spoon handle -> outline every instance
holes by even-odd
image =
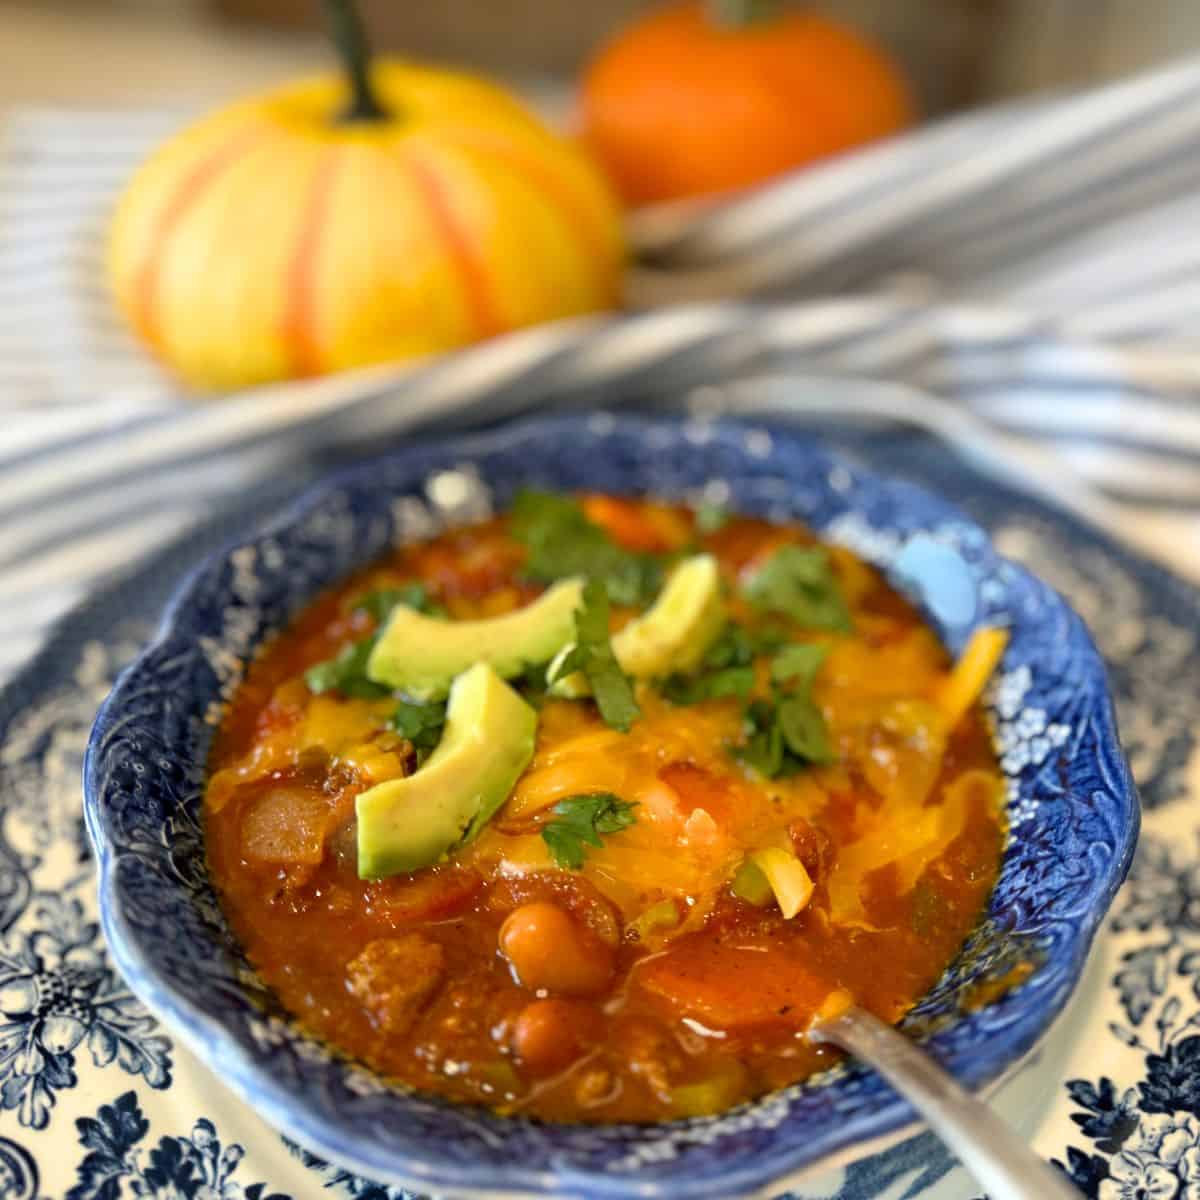
[[[839,1016],[815,1024],[809,1032],[810,1040],[834,1044],[875,1069],[922,1114],[931,1129],[958,1158],[992,1200],[1080,1200],[1080,1195],[1063,1173],[1044,1162],[985,1104],[972,1095],[911,1040],[867,1011],[854,1006]]]

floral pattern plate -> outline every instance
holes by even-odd
[[[322,1194],[378,1198],[401,1195],[328,1166],[287,1145],[168,1038],[126,990],[106,959],[96,924],[93,875],[81,826],[79,768],[91,718],[119,668],[148,636],[166,594],[188,565],[239,527],[275,508],[279,495],[266,492],[97,596],[61,626],[49,646],[0,697],[0,1198],[111,1200],[132,1196],[273,1200]],[[1148,811],[1142,854],[1116,907],[1097,967],[1100,993],[1064,1070],[1050,1082],[1052,1106],[1036,1140],[1043,1152],[1063,1163],[1086,1195],[1113,1200],[1200,1198],[1200,858],[1187,793],[1200,790],[1193,730],[1200,725],[1197,673],[1200,600],[1195,591],[1027,499],[977,476],[922,439],[842,434],[836,439],[870,464],[929,483],[989,525],[1000,547],[1051,579],[1089,620],[1112,668],[1126,741]],[[819,1194],[845,1200],[972,1194],[968,1183],[927,1134],[850,1166],[834,1187]],[[1004,753],[1036,758],[1052,735],[1021,702],[1022,680],[1010,677],[998,702],[1012,707]]]

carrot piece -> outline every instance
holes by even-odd
[[[804,1027],[832,989],[831,985],[813,974],[792,955],[764,946],[718,944],[709,939],[687,937],[674,944],[668,952],[645,962],[636,975],[639,985],[682,1016],[690,1017],[713,1029],[734,1030],[778,1023]]]
[[[627,549],[643,551],[659,551],[665,549],[661,533],[648,518],[642,506],[637,502],[607,495],[593,495],[585,498],[581,504],[588,519],[600,526],[618,543]]]
[[[1006,629],[987,627],[975,630],[950,674],[938,689],[937,702],[944,715],[947,729],[952,731],[973,703],[978,700],[1002,656],[1008,641],[1008,633]]]

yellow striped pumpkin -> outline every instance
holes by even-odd
[[[186,381],[201,388],[230,388],[433,353],[550,319],[613,307],[619,298],[624,252],[618,208],[602,177],[579,149],[552,133],[506,91],[467,75],[383,60],[372,68],[373,89],[387,115],[383,120],[340,120],[348,89],[338,76],[299,82],[215,112],[168,141],[134,176],[116,208],[109,245],[109,275],[119,306],[143,340]]]

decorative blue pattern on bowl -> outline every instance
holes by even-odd
[[[872,560],[919,601],[949,647],[956,652],[977,625],[1005,623],[1012,635],[991,699],[1008,790],[1012,836],[988,918],[906,1024],[968,1086],[982,1086],[1016,1063],[1045,1031],[1077,983],[1091,940],[1128,866],[1138,827],[1137,797],[1119,745],[1102,663],[1082,623],[1050,587],[995,553],[983,531],[944,502],[910,484],[869,474],[802,438],[726,423],[705,425],[596,416],[527,422],[495,433],[423,445],[340,475],[302,500],[283,519],[209,561],[179,591],[154,642],[121,677],[96,720],[85,765],[85,816],[99,862],[103,926],[115,959],[133,989],[230,1085],[276,1126],[308,1147],[374,1179],[450,1194],[559,1193],[591,1197],[668,1196],[682,1200],[761,1193],[843,1148],[897,1130],[914,1116],[874,1073],[853,1064],[717,1117],[655,1126],[559,1126],[501,1117],[397,1089],[298,1032],[245,962],[226,927],[206,874],[200,813],[205,761],[219,715],[253,649],[325,587],[393,545],[504,504],[521,485],[727,500],[736,510],[799,519]],[[973,989],[1027,959],[1038,963],[1029,981],[984,1010],[970,1010]]]

